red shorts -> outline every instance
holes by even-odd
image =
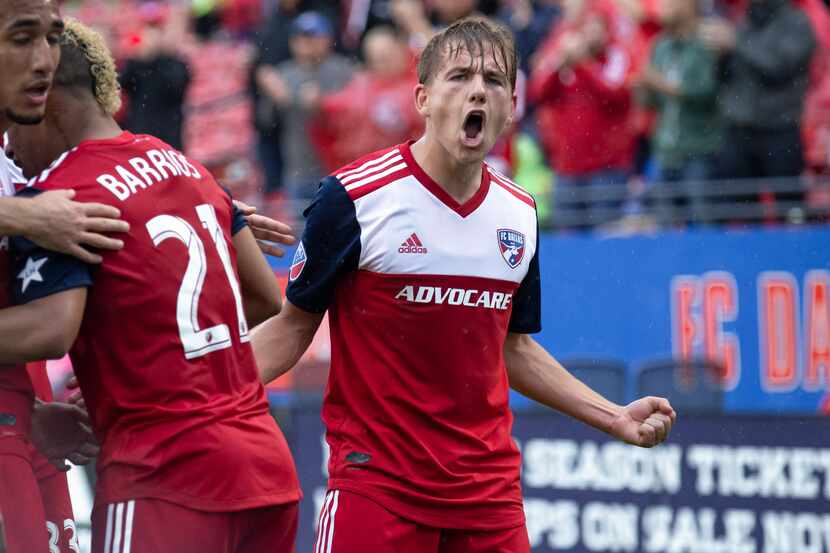
[[[508,529],[489,531],[443,529],[426,526],[402,518],[363,496],[342,490],[333,490],[328,493],[319,517],[314,553],[530,553],[530,546],[526,528],[522,526]]]
[[[92,553],[268,553],[277,552],[294,553],[298,521],[298,503],[294,503],[230,512],[209,512],[193,510],[164,500],[146,498],[114,504],[95,506],[92,515]]]
[[[30,553],[34,551],[49,551],[49,535],[46,528],[44,509],[37,482],[28,452],[28,442],[18,437],[0,438],[0,448],[3,452],[0,456],[0,512],[5,543],[5,552],[10,553]]]
[[[70,553],[80,551],[66,474],[58,470],[47,461],[42,455],[32,448],[32,462],[40,491],[51,548],[50,552]]]

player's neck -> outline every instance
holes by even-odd
[[[411,145],[412,155],[416,162],[426,174],[460,204],[464,203],[474,196],[480,187],[482,175],[482,160],[466,163],[460,163],[437,141],[423,137]]]
[[[72,147],[76,146],[81,142],[88,140],[103,140],[119,136],[123,131],[111,117],[102,111],[97,103],[93,106],[89,105],[77,106],[67,112],[69,116],[61,119],[61,132]]]

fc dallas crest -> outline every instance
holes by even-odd
[[[498,242],[501,254],[506,263],[513,269],[519,266],[524,256],[525,248],[525,235],[517,231],[509,229],[499,229],[497,232]]]

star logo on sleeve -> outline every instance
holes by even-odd
[[[37,260],[30,257],[27,259],[25,267],[17,276],[17,278],[22,280],[22,291],[24,294],[32,281],[43,282],[44,280],[40,272],[41,267],[48,261],[47,257]]]

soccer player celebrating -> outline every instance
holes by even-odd
[[[519,452],[511,439],[512,419],[508,404],[508,386],[627,442],[648,448],[665,440],[676,416],[667,400],[647,396],[624,407],[609,402],[572,376],[528,335],[540,330],[540,284],[535,203],[528,193],[482,161],[510,121],[515,105],[516,53],[510,32],[482,18],[463,19],[434,36],[421,56],[414,103],[427,122],[422,139],[364,157],[323,180],[307,215],[306,227],[291,269],[284,311],[256,329],[252,343],[265,382],[292,368],[312,338],[325,311],[329,311],[332,347],[331,370],[322,408],[330,452],[328,493],[318,522],[317,553],[529,552],[521,498]]]
[[[79,410],[55,404],[32,412],[34,389],[23,362],[10,364],[6,362],[37,359],[37,354],[21,355],[22,349],[11,359],[0,359],[0,393],[0,516],[3,522],[1,539],[9,553],[64,549],[75,544],[71,509],[64,477],[40,465],[35,467],[28,438],[32,420],[39,437],[43,437],[60,424],[62,443],[51,443],[52,451],[62,457],[71,452],[62,448],[67,442],[84,438],[84,433],[78,423]],[[127,231],[128,223],[112,219],[120,215],[116,208],[100,204],[83,204],[72,201],[75,192],[65,190],[46,193],[34,199],[13,198],[15,184],[22,180],[19,170],[9,161],[0,148],[0,308],[8,305],[9,274],[8,235],[25,235],[36,243],[74,255],[90,262],[99,262],[101,257],[83,246],[105,249],[121,248],[122,242],[99,233]],[[37,123],[44,115],[46,100],[60,52],[57,45],[63,26],[55,2],[47,0],[0,0],[0,138],[13,123],[28,124]],[[31,322],[43,326],[48,319]],[[36,375],[46,378],[42,368]],[[40,492],[36,475],[41,483]]]
[[[73,188],[80,199],[117,205],[132,228],[121,251],[104,253],[103,263],[94,270],[80,260],[45,250],[21,238],[13,241],[16,307],[0,314],[0,330],[5,330],[8,318],[50,320],[39,332],[0,343],[0,355],[14,355],[18,341],[37,344],[48,358],[69,350],[94,429],[101,445],[93,523],[94,553],[229,552],[293,551],[300,493],[293,462],[282,434],[270,415],[249,342],[248,322],[255,324],[279,311],[281,291],[241,214],[233,210],[231,200],[202,166],[153,137],[122,132],[110,115],[118,109],[118,89],[114,63],[100,36],[76,21],[68,21],[60,43],[62,57],[43,124],[15,127],[10,132],[15,156],[28,169],[58,156],[51,166],[32,181],[30,191]]]

